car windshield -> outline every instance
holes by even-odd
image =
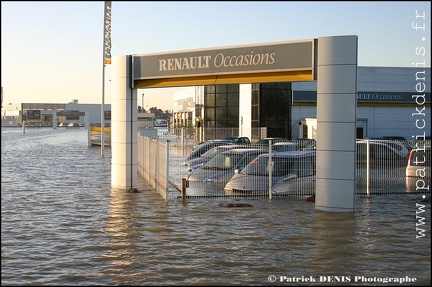
[[[289,151],[294,151],[299,149],[298,146],[299,145],[294,143],[292,144],[282,144],[280,145],[276,144],[272,146],[272,150],[276,151],[274,152]]]
[[[269,157],[258,157],[248,164],[240,173],[244,175],[256,175],[265,176],[269,175],[269,170],[270,170],[268,165],[269,161]],[[282,176],[286,175],[290,173],[295,173],[297,169],[297,161],[287,158],[273,158],[273,169],[272,176]]]
[[[241,154],[226,154],[222,153],[217,155],[201,167],[202,169],[221,170],[228,170],[232,168],[238,163],[242,156]]]
[[[212,158],[216,155],[220,153],[229,149],[231,148],[227,147],[214,147],[201,155],[201,157],[208,158]]]

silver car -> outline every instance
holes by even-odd
[[[406,182],[407,192],[422,192],[429,191],[431,182],[431,146],[427,147],[423,146],[422,148],[411,149],[406,168]]]
[[[187,181],[203,182],[210,183],[215,183],[219,185],[225,185],[234,174],[235,170],[242,170],[245,166],[259,155],[264,153],[268,153],[268,150],[253,148],[236,148],[220,153],[198,168],[192,171],[187,177]]]
[[[300,146],[298,143],[292,142],[276,142],[276,143],[272,145],[272,152],[280,152],[293,151],[300,150]]]
[[[408,158],[409,152],[405,145],[401,143],[396,141],[380,140],[357,140],[356,145],[357,167],[362,169],[366,167],[367,161],[367,146],[369,141],[369,160],[371,168],[393,168],[405,166]]]
[[[272,154],[270,162],[270,154],[261,155],[246,166],[243,170],[236,172],[234,176],[229,180],[224,189],[226,194],[233,195],[268,195],[270,188],[273,195],[312,195],[315,191],[316,169],[316,151],[302,151],[279,152]],[[271,179],[271,187],[270,184],[270,177]]]
[[[247,145],[234,144],[230,145],[226,145],[214,147],[203,154],[199,157],[190,159],[182,164],[186,165],[188,171],[190,172],[199,167],[208,161],[215,156],[220,153],[231,149],[240,148],[253,148],[253,146]]]

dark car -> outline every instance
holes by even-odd
[[[242,144],[246,145],[251,144],[251,142],[249,138],[247,137],[226,137],[223,139],[229,140],[236,144]]]
[[[301,149],[303,148],[310,149],[315,149],[316,145],[316,141],[315,139],[305,138],[297,138],[291,141],[297,143],[298,143]]]
[[[211,140],[207,140],[200,142],[196,145],[191,148],[192,150],[192,151],[206,144],[211,143],[220,142],[225,144],[229,144],[234,142],[233,141],[229,139],[213,139]],[[217,146],[216,144],[215,146]]]
[[[234,144],[232,141],[228,140],[224,140],[220,139],[222,140],[212,140],[206,141],[194,147],[190,153],[186,156],[185,162],[186,162],[194,158],[198,158],[199,157],[206,152],[214,147],[223,145],[227,145]]]

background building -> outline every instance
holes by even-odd
[[[240,135],[242,129],[250,129],[249,135],[252,141],[257,140],[256,131],[262,127],[267,127],[267,137],[284,137],[289,139],[302,138],[316,138],[317,94],[317,82],[294,82],[290,83],[272,83],[252,84],[249,91],[240,91],[241,86],[236,84],[226,85],[209,85],[201,87],[196,87],[195,92],[178,94],[174,95],[174,116],[175,122],[184,126],[201,124],[204,128],[238,128]],[[358,67],[357,88],[357,138],[370,138],[386,136],[402,136],[410,140],[421,131],[430,137],[430,105],[431,101],[430,90],[430,68],[382,67]],[[419,122],[425,125],[422,130],[419,126]]]
[[[30,126],[52,126],[54,117],[55,117],[58,125],[61,123],[79,123],[83,125],[97,124],[101,122],[101,104],[79,104],[76,102],[67,104],[55,103],[23,103],[16,105],[10,104],[2,108],[2,127],[9,126],[21,126],[23,121]],[[105,119],[105,124],[110,123],[111,117],[111,104],[104,104]]]

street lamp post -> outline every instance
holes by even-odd
[[[143,111],[145,112],[144,105],[144,93],[142,93],[142,105],[141,106]]]

